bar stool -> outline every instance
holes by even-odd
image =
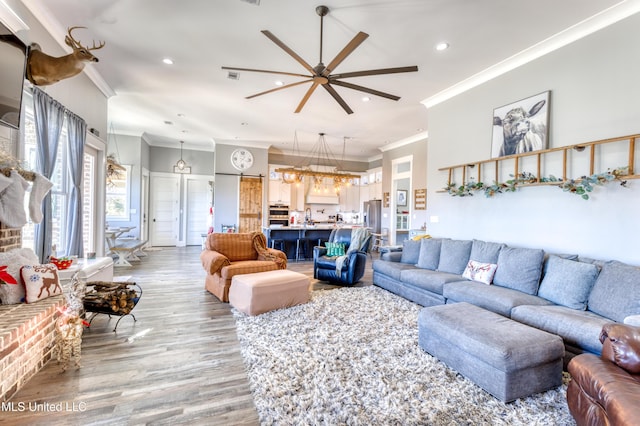
[[[285,243],[284,239],[272,239],[271,242],[271,248],[280,250],[286,253],[285,247]]]
[[[296,241],[296,262],[300,260],[300,255],[302,251],[302,260],[305,260],[309,258],[308,255],[308,240],[305,238],[297,238]]]

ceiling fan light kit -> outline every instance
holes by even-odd
[[[323,21],[330,9],[322,4],[315,9],[320,18],[320,55],[318,64],[313,67],[268,30],[261,30],[263,34],[303,66],[309,74],[304,74],[270,70],[232,67],[222,66],[223,70],[255,72],[285,75],[296,77],[305,78],[305,80],[287,84],[246,97],[246,99],[250,99],[277,91],[307,83],[312,83],[295,110],[295,114],[301,112],[314,91],[320,86],[324,88],[344,110],[348,115],[354,112],[338,93],[333,86],[339,86],[396,101],[401,97],[351,83],[346,82],[341,79],[357,77],[418,71],[418,66],[410,66],[367,70],[337,74],[331,74],[359,45],[370,36],[362,31],[356,34],[353,38],[334,58],[326,67],[323,62]]]

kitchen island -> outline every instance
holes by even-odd
[[[272,240],[281,240],[285,243],[283,251],[286,253],[288,259],[296,259],[296,243],[299,238],[306,239],[307,249],[306,258],[313,259],[313,247],[317,245],[323,245],[328,240],[332,230],[338,228],[346,228],[350,229],[357,225],[318,224],[310,226],[299,225],[287,226],[271,226],[263,228],[263,232],[267,238],[269,247],[272,247]]]

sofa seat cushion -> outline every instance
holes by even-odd
[[[372,266],[374,271],[388,276],[393,279],[399,281],[401,280],[401,272],[407,270],[417,269],[415,265],[402,263],[398,262],[392,262],[381,260],[374,260]]]
[[[400,271],[400,280],[404,283],[408,283],[412,285],[432,292],[441,295],[443,294],[443,286],[447,283],[460,281],[464,279],[460,275],[443,272],[433,271],[418,268]]]
[[[551,302],[537,296],[530,295],[517,290],[480,283],[472,281],[462,281],[460,282],[448,283],[444,285],[443,294],[447,301],[458,302],[467,302],[507,317],[511,316],[512,309],[521,305],[551,305]]]
[[[588,310],[603,316],[622,323],[627,316],[640,314],[640,268],[615,261],[605,263],[594,285],[589,297],[588,304]]]
[[[236,275],[246,274],[276,270],[278,269],[278,265],[272,261],[260,261],[252,260],[250,261],[240,261],[234,262],[222,268],[220,271],[221,278],[225,280],[231,280]]]
[[[513,308],[511,317],[520,322],[546,331],[561,336],[566,343],[577,348],[597,354],[601,352],[602,345],[599,340],[600,331],[605,324],[613,322],[603,317],[587,311],[581,311],[558,305],[538,306],[523,305]]]

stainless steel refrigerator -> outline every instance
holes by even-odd
[[[363,213],[364,223],[366,227],[370,228],[372,233],[381,234],[381,216],[382,200],[370,200],[363,203]]]

